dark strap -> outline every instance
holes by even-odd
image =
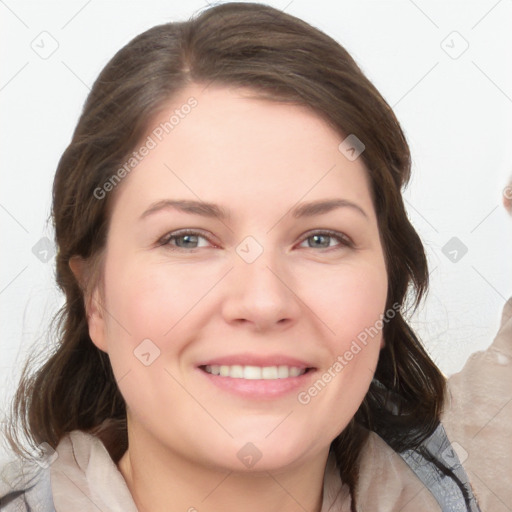
[[[435,431],[415,450],[406,450],[399,454],[433,495],[441,508],[442,512],[481,512],[473,492],[467,475],[461,463],[457,454],[447,436],[443,426],[439,424]]]

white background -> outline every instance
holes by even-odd
[[[512,171],[512,4],[511,0],[449,1],[367,1],[287,0],[267,2],[316,26],[345,46],[395,111],[410,143],[414,162],[412,181],[406,193],[409,214],[427,249],[431,272],[431,290],[413,323],[435,361],[448,376],[461,369],[470,353],[488,347],[498,328],[502,306],[512,293],[512,222],[501,205],[501,194]],[[105,0],[31,1],[0,0],[0,57],[1,158],[0,221],[2,233],[0,276],[0,407],[11,396],[26,353],[47,343],[48,321],[62,301],[54,283],[54,258],[42,263],[31,251],[43,236],[53,239],[49,218],[52,182],[58,159],[68,144],[90,86],[108,60],[135,35],[159,23],[184,20],[208,4],[201,1],[109,1]],[[456,264],[444,255],[441,248],[456,236],[469,250]],[[43,60],[34,49],[38,45],[50,49],[58,45],[54,54]],[[467,45],[467,50],[454,59]]]

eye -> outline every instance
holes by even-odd
[[[191,250],[198,249],[202,247],[207,247],[210,243],[207,238],[197,231],[191,230],[183,230],[167,234],[158,241],[158,245],[168,247],[172,250]],[[341,233],[333,231],[317,231],[309,234],[303,241],[301,245],[308,241],[313,240],[312,244],[308,244],[309,248],[329,249],[336,248],[353,247],[353,242],[349,237]],[[330,244],[334,240],[338,242],[338,246]],[[205,244],[200,245],[200,240],[205,240]]]
[[[338,247],[353,247],[353,243],[351,239],[347,236],[341,233],[336,232],[332,231],[316,231],[318,232],[311,233],[306,237],[302,243],[306,242],[309,240],[313,241],[312,246],[310,243],[308,248],[314,248],[327,249],[332,248],[331,241],[334,240],[338,241],[339,243]]]
[[[164,237],[159,240],[158,244],[162,246],[168,246],[172,250],[180,250],[195,249],[206,246],[209,244],[208,240],[197,231],[187,230],[166,234]],[[200,239],[204,240],[208,243],[205,245],[198,245]]]

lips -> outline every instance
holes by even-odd
[[[315,369],[314,365],[303,360],[282,354],[268,355],[265,356],[260,354],[245,354],[227,355],[206,360],[201,362],[197,365],[198,367],[215,366],[251,366],[265,368],[263,367],[284,366],[298,368],[302,370],[311,369]]]
[[[273,400],[287,395],[305,386],[314,376],[316,368],[310,362],[281,354],[268,355],[238,354],[213,358],[200,363],[197,367],[201,375],[205,377],[209,383],[222,390],[246,399],[267,400]]]

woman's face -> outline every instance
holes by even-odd
[[[139,163],[116,188],[105,255],[102,293],[95,290],[88,327],[94,343],[109,354],[116,380],[129,408],[129,428],[166,452],[205,465],[240,471],[253,467],[263,470],[290,467],[324,453],[356,412],[369,387],[382,345],[381,330],[387,291],[387,275],[368,179],[362,159],[339,149],[342,139],[323,120],[304,108],[248,98],[242,90],[192,85],[158,115],[137,152]]]

